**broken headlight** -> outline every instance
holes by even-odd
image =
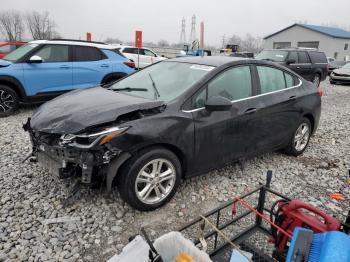
[[[99,144],[99,145],[103,145],[110,141],[112,139],[117,137],[121,135],[127,130],[130,128],[128,127],[110,127],[99,131],[91,133],[86,133],[78,135],[68,134],[62,135],[61,138],[61,143],[64,144],[71,144],[73,143],[81,145],[92,146]]]

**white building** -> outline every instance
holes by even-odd
[[[350,32],[338,28],[321,26],[304,24],[294,24],[290,26],[265,37],[265,49],[289,48],[294,47],[301,47],[316,48],[325,53],[327,57],[331,57],[337,60],[343,60],[347,61],[350,60]]]

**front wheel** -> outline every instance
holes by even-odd
[[[176,155],[167,149],[159,148],[155,148],[142,151],[137,155],[130,159],[123,167],[120,174],[118,174],[118,187],[121,197],[131,206],[141,211],[150,211],[159,208],[170,200],[174,195],[180,183],[181,177],[181,164]]]
[[[0,117],[5,117],[10,115],[14,113],[18,109],[19,105],[19,99],[17,94],[13,89],[9,87],[4,85],[0,85]]]
[[[309,142],[311,135],[312,131],[311,130],[311,124],[308,118],[303,118],[300,122],[298,126],[290,140],[289,145],[285,148],[285,152],[289,155],[297,156],[303,153],[305,150]]]

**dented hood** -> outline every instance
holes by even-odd
[[[165,102],[130,96],[130,95],[119,93],[100,87],[73,91],[58,97],[42,105],[33,115],[31,121],[31,128],[36,131],[59,134],[75,134],[89,127],[115,121],[117,117],[133,111],[149,109],[161,106]]]

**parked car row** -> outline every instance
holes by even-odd
[[[52,173],[62,177],[76,177],[86,184],[104,183],[109,193],[112,189],[112,185],[116,185],[122,198],[133,207],[139,210],[153,210],[163,205],[173,197],[182,179],[202,174],[210,170],[222,167],[240,158],[281,149],[290,155],[299,156],[306,148],[312,134],[316,131],[320,117],[322,92],[312,83],[306,81],[292,70],[272,62],[245,58],[204,56],[205,57],[185,57],[165,60],[148,67],[107,86],[78,90],[61,96],[42,105],[33,115],[23,127],[29,132],[33,147],[33,158]],[[107,54],[112,50],[101,48],[102,52]]]
[[[20,102],[27,103],[45,101],[58,95],[71,90],[102,85],[115,81],[135,71],[135,64],[118,51],[115,46],[107,45],[102,43],[65,40],[41,40],[33,41],[20,47],[4,57],[0,62],[0,116],[6,116],[11,114],[16,111]]]

